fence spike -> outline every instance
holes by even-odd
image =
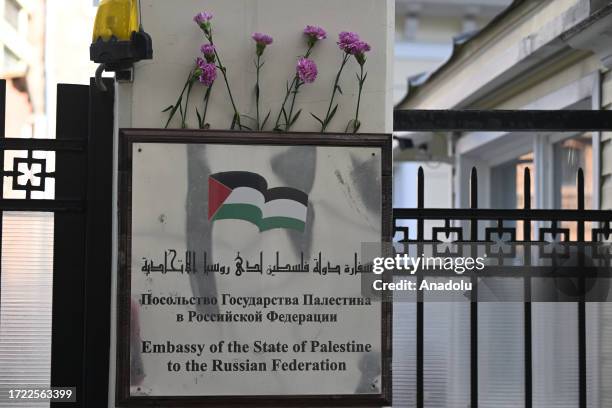
[[[474,209],[479,207],[478,206],[478,178],[477,171],[476,167],[473,167],[471,171],[470,186],[470,208]]]
[[[532,205],[531,200],[531,171],[527,166],[524,171],[524,188],[523,192],[524,198],[524,209],[527,210],[531,209]],[[523,241],[531,241],[531,221],[527,220],[523,220]]]
[[[584,172],[582,168],[578,168],[577,181],[577,198],[578,200],[577,205],[577,209],[582,210],[585,208],[585,198],[584,191],[585,187],[584,182]]]
[[[582,168],[579,168],[577,176],[577,210],[585,210],[585,197],[584,172]],[[585,236],[585,222],[583,221],[578,222],[577,240],[580,242],[584,242]]]
[[[418,172],[418,184],[417,207],[420,208],[424,208],[424,170],[422,166],[420,166]]]
[[[531,209],[531,173],[529,168],[525,168],[524,173],[524,209]]]

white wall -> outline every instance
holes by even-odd
[[[254,44],[249,35],[257,30],[274,36],[275,43],[266,50],[264,71],[262,77],[262,110],[272,109],[276,114],[284,97],[286,82],[293,75],[296,59],[306,49],[301,31],[306,24],[320,25],[328,31],[330,37],[318,45],[313,55],[319,67],[320,74],[316,83],[304,87],[299,97],[299,107],[305,110],[293,131],[318,131],[318,123],[310,117],[309,112],[325,115],[333,83],[342,55],[336,44],[338,32],[346,30],[359,32],[372,46],[367,67],[369,73],[363,98],[361,116],[362,132],[390,133],[392,129],[394,0],[208,0],[182,0],[178,2],[163,0],[142,0],[143,28],[153,36],[155,60],[138,63],[135,69],[133,84],[119,84],[117,88],[116,127],[163,127],[166,116],[160,111],[175,102],[203,42],[202,33],[191,20],[197,12],[206,10],[214,13],[215,42],[227,67],[234,95],[240,112],[253,115],[254,109]],[[340,109],[329,131],[343,131],[354,113],[357,64],[352,62],[347,66],[342,83],[344,94],[339,97]],[[220,77],[213,91],[208,119],[214,129],[228,129],[232,118],[232,110]],[[109,407],[114,407],[115,391],[115,331],[116,311],[113,301],[110,367]],[[196,128],[194,108],[187,124]],[[201,100],[202,88],[193,94],[193,101]],[[117,249],[115,240],[113,265],[117,265]],[[113,289],[116,288],[116,268],[113,272]],[[114,224],[115,237],[117,233],[117,221],[115,215]]]
[[[373,47],[366,68],[369,73],[362,104],[363,132],[388,132],[392,130],[391,67],[394,21],[393,0],[311,0],[307,1],[267,0],[213,0],[205,2],[194,0],[184,0],[179,3],[156,0],[142,2],[144,28],[153,36],[155,59],[137,64],[133,88],[133,125],[140,127],[161,127],[166,115],[159,112],[175,101],[199,52],[200,44],[204,42],[201,32],[192,21],[193,14],[204,9],[213,12],[215,41],[224,63],[227,67],[231,85],[240,113],[252,115],[255,111],[253,90],[255,78],[254,57],[254,43],[250,38],[251,32],[260,31],[272,35],[276,41],[266,51],[264,57],[267,62],[262,72],[262,109],[277,113],[285,94],[286,82],[292,78],[297,57],[305,51],[304,37],[301,32],[306,24],[322,25],[328,32],[330,37],[316,46],[313,56],[319,67],[319,78],[314,84],[303,87],[298,102],[304,113],[293,130],[298,131],[316,131],[319,125],[308,113],[325,115],[334,80],[342,55],[336,44],[338,32],[346,30],[359,32]],[[352,60],[343,74],[342,88],[345,93],[338,98],[340,109],[329,131],[343,131],[354,113],[357,64]],[[228,129],[231,122],[232,111],[223,82],[220,77],[213,90],[209,116],[213,128]],[[200,100],[203,89],[199,86],[192,100]],[[195,112],[189,120],[190,127],[196,127]]]

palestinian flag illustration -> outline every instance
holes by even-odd
[[[247,221],[256,225],[261,232],[278,228],[283,228],[304,231],[307,217],[308,195],[297,189],[286,187],[269,188],[266,179],[260,175],[252,172],[235,171],[218,173],[209,176],[209,207],[208,220],[213,221],[228,219],[235,219]]]

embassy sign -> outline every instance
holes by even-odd
[[[120,233],[116,406],[382,406],[391,404],[391,304],[361,294],[361,274],[368,269],[361,253],[361,243],[389,241],[391,233],[391,137],[387,135],[354,135],[133,129],[120,131],[119,229]]]

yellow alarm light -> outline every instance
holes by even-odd
[[[96,17],[93,34],[93,43],[100,39],[107,41],[114,37],[119,41],[130,41],[133,32],[139,32],[139,19],[138,0],[102,0],[99,6]]]
[[[95,21],[92,43],[90,47],[90,60],[101,65],[96,72],[96,78],[100,88],[104,88],[101,77],[103,71],[119,72],[131,69],[136,62],[143,60],[151,60],[153,56],[153,49],[151,36],[144,31],[139,14],[139,0],[102,0],[99,6]]]

